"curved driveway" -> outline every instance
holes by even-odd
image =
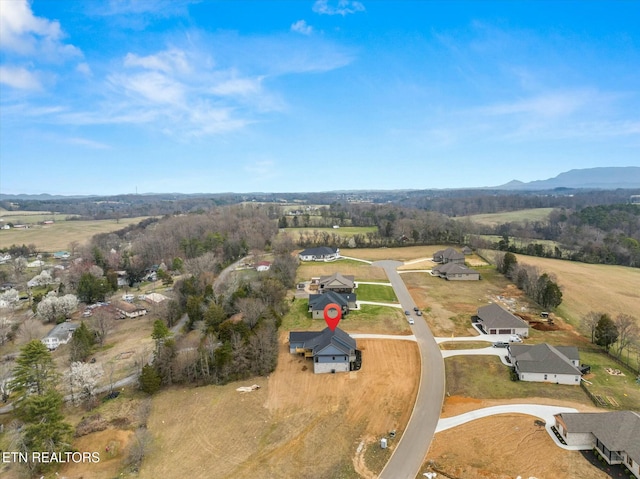
[[[425,321],[416,321],[411,328],[416,337],[419,348],[421,360],[421,372],[419,388],[413,411],[408,424],[394,452],[378,478],[382,479],[414,479],[419,472],[427,453],[438,423],[444,396],[445,381],[444,362],[441,351]],[[371,265],[383,268],[394,289],[396,295],[404,310],[412,311],[415,304],[408,290],[396,269],[403,262],[388,260],[375,262]]]

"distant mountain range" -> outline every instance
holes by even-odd
[[[640,167],[630,166],[632,167],[600,167],[584,169],[574,169],[560,174],[556,177],[544,180],[538,180],[526,183],[516,180],[510,182],[500,186],[492,187],[492,189],[521,191],[526,190],[550,190],[559,188],[578,189],[597,189],[640,188]]]

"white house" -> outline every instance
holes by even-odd
[[[555,416],[555,426],[568,445],[587,450],[595,448],[608,464],[623,464],[636,478],[640,479],[640,413],[632,411],[617,411],[613,412],[591,413],[562,413]]]
[[[71,340],[73,333],[77,328],[77,325],[68,322],[64,322],[55,326],[41,341],[49,350],[55,350],[62,344],[67,344]]]
[[[534,382],[546,382],[569,385],[579,385],[582,374],[579,368],[579,353],[577,348],[572,346],[552,346],[544,343],[533,345],[515,344],[511,343],[509,347],[509,359],[515,370],[520,380]]]
[[[324,247],[319,247],[307,249],[299,253],[299,259],[302,261],[325,261],[323,262],[333,261],[339,258],[340,254],[338,248],[334,248],[323,246]]]

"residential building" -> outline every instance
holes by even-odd
[[[509,344],[509,359],[521,381],[546,382],[569,385],[579,385],[582,374],[579,368],[579,353],[577,348],[572,346],[553,346],[544,343],[535,345]]]
[[[478,326],[487,334],[494,334],[517,335],[523,337],[528,337],[529,333],[529,327],[528,323],[508,311],[496,303],[492,303],[485,306],[478,308],[477,313]]]
[[[447,263],[451,262],[453,263],[464,264],[465,258],[464,254],[458,251],[453,248],[449,247],[449,248],[435,252],[433,256],[433,261],[437,263]]]
[[[312,358],[314,366],[314,374],[324,373],[348,372],[360,369],[361,363],[361,356],[360,351],[356,349],[356,341],[339,327],[332,331],[328,327],[321,331],[313,332],[289,332],[289,347],[292,354],[303,354],[305,358]]]
[[[340,273],[335,273],[328,276],[320,276],[318,283],[318,290],[322,293],[330,291],[340,293],[353,293],[355,286],[355,279],[353,275],[343,275]]]
[[[324,247],[319,247],[307,249],[299,253],[299,259],[302,261],[325,261],[323,262],[333,261],[339,258],[340,254],[338,248],[334,248],[323,246]]]
[[[587,450],[595,448],[608,464],[623,464],[636,478],[640,479],[640,413],[633,411],[617,411],[613,412],[593,413],[563,413],[555,415],[555,426],[568,445]]]

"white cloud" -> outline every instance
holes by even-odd
[[[36,55],[49,61],[58,61],[58,59],[82,55],[80,50],[73,46],[62,42],[64,34],[58,21],[52,21],[45,18],[34,16],[28,0],[15,0],[10,2],[3,2],[3,8],[0,8],[0,49],[26,56]]]
[[[154,103],[183,104],[185,100],[185,88],[181,83],[159,72],[144,72],[131,75],[115,75],[110,78],[111,83],[117,87],[123,89],[126,94],[134,98],[143,98]]]
[[[76,137],[74,138],[70,138],[66,141],[69,143],[85,147],[92,149],[111,149],[108,145],[96,141],[83,138]]]
[[[310,35],[311,34],[313,29],[312,26],[308,25],[305,20],[298,20],[291,25],[291,29],[292,31],[306,35]]]
[[[189,73],[191,70],[187,57],[184,51],[176,49],[171,49],[160,52],[157,54],[142,57],[132,53],[128,53],[124,60],[124,65],[128,67],[140,67],[150,70],[161,71],[165,73]]]
[[[339,0],[336,6],[330,5],[328,0],[316,0],[313,6],[313,11],[319,14],[336,15],[340,15],[344,16],[355,13],[365,11],[365,7],[361,2],[353,0]]]
[[[16,89],[31,90],[39,90],[42,86],[36,75],[24,68],[18,67],[0,66],[0,84],[4,84]]]
[[[262,88],[261,84],[263,77],[253,78],[237,78],[234,73],[230,78],[222,79],[209,89],[210,92],[216,95],[223,96],[235,95],[246,96],[257,94],[261,92]]]
[[[81,62],[83,63],[79,63],[76,67],[76,71],[77,71],[82,74],[88,76],[92,76],[92,71],[90,67],[86,62]]]

